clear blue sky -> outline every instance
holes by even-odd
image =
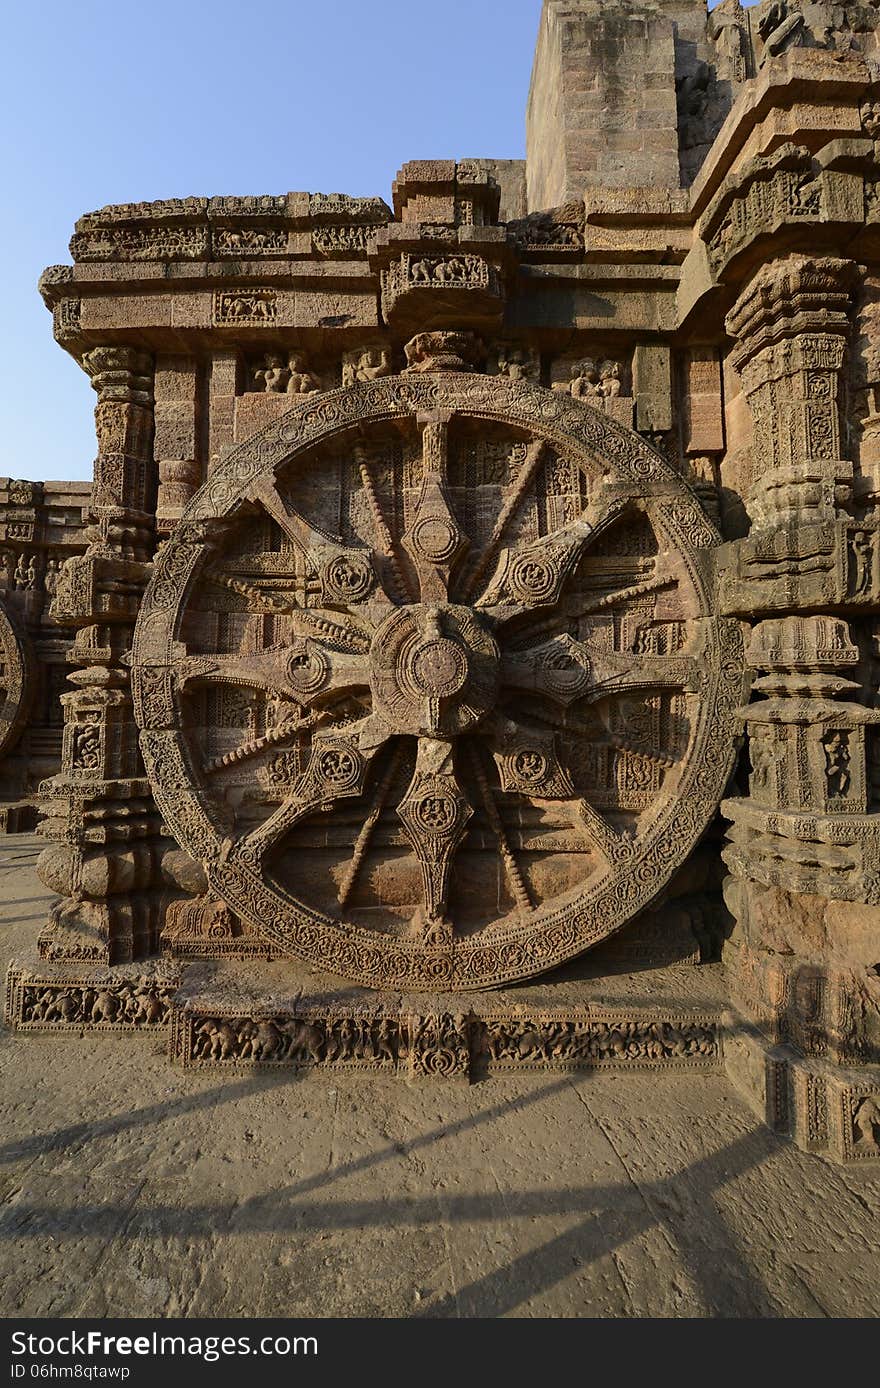
[[[69,261],[67,245],[76,217],[106,204],[194,195],[278,193],[297,190],[389,195],[399,165],[410,159],[438,157],[523,157],[525,105],[541,0],[324,0],[280,0],[266,5],[216,0],[151,0],[149,5],[89,0],[10,4],[3,25],[6,46],[0,114],[6,142],[1,221],[5,319],[0,346],[0,475],[35,479],[90,478],[94,453],[93,394],[81,369],[52,341],[51,320],[35,289],[44,266]]]

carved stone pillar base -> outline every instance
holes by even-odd
[[[799,1146],[843,1160],[880,1157],[880,983],[875,970],[879,907],[856,900],[837,899],[733,876],[725,883],[725,899],[738,924],[724,950],[725,975],[733,1012],[724,1024],[725,1069],[762,1119],[777,1131],[791,1135]],[[806,837],[800,841],[802,851],[824,849]],[[737,871],[741,865],[729,857],[728,863]],[[837,881],[837,888],[847,890],[845,881]],[[789,840],[789,854],[793,854],[795,840]]]
[[[767,469],[757,478],[750,491],[748,508],[755,529],[774,528],[782,525],[803,524],[834,520],[840,510],[851,502],[853,491],[853,463],[843,460],[809,459]]]
[[[880,815],[827,815],[763,808],[751,799],[732,799],[722,802],[721,812],[731,823],[727,833],[728,843],[721,856],[732,873],[761,885],[781,887],[793,892],[818,894],[831,899],[880,905]]]
[[[54,905],[38,943],[43,957],[101,960],[112,965],[154,953],[160,936],[162,893],[155,890],[160,821],[146,782],[135,780],[89,784],[87,795],[83,786],[63,775],[46,784],[42,834],[56,840],[40,856],[36,867],[41,880],[62,897]]]
[[[723,1015],[724,1066],[729,1079],[761,1121],[778,1133],[790,1137],[801,1149],[844,1163],[877,1162],[880,1158],[880,1068],[840,1069],[814,1057],[805,1057],[790,1045],[774,1045],[733,1011]]]

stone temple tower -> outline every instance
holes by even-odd
[[[348,1067],[434,1080],[525,1068],[724,1069],[771,1125],[807,1148],[852,1163],[876,1159],[880,1137],[880,710],[880,154],[879,10],[854,4],[680,0],[545,0],[526,116],[527,160],[416,159],[401,168],[390,199],[309,192],[191,198],[102,208],[77,222],[69,263],[49,268],[40,283],[58,341],[87,371],[97,394],[95,478],[63,554],[41,497],[0,494],[14,557],[18,524],[42,525],[51,585],[43,610],[68,669],[61,746],[38,794],[46,845],[39,872],[60,897],[30,955],[11,968],[7,1017],[18,1030],[166,1030],[173,1061],[192,1067]],[[6,752],[21,734],[24,674],[8,679]]]

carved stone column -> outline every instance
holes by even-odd
[[[130,347],[101,347],[85,353],[83,361],[98,395],[95,416],[98,445],[85,554],[66,561],[58,577],[53,614],[78,630],[70,660],[72,690],[62,695],[65,723],[61,772],[43,786],[46,802],[43,833],[57,842],[42,854],[37,868],[42,880],[65,898],[52,909],[49,928],[40,939],[41,954],[53,958],[85,958],[115,964],[148,954],[156,945],[157,897],[151,890],[159,821],[142,768],[133,721],[127,654],[149,568],[153,544],[155,493],[153,438],[152,360]]]
[[[856,480],[857,498],[867,506],[876,506],[880,498],[880,281],[877,276],[869,275],[864,280],[858,309],[856,331],[856,359],[853,372],[857,406],[854,419],[855,447],[859,465]]]
[[[740,374],[754,422],[754,470],[746,505],[754,526],[762,528],[784,523],[827,520],[851,498],[853,465],[842,458],[840,401],[850,324],[850,297],[858,273],[854,261],[793,256],[766,265],[756,274],[727,317],[726,328],[737,341],[731,361]]]
[[[154,452],[158,469],[158,490],[156,511],[157,527],[161,535],[171,531],[201,482],[201,465],[199,445],[199,384],[196,358],[184,356],[161,356],[156,360],[154,416],[155,428]]]
[[[848,1160],[878,1153],[872,1127],[861,1119],[863,1105],[880,1089],[880,990],[875,971],[880,905],[880,818],[869,768],[875,760],[878,715],[869,693],[869,640],[853,617],[853,602],[871,608],[872,521],[862,511],[868,491],[854,488],[854,463],[847,458],[846,383],[857,266],[847,260],[792,256],[766,265],[756,273],[728,316],[726,326],[736,342],[730,361],[739,373],[754,425],[752,478],[744,499],[752,525],[749,537],[731,546],[720,584],[722,606],[754,622],[747,660],[755,672],[754,700],[743,712],[750,766],[748,795],[723,802],[722,811],[730,820],[725,899],[737,922],[724,951],[733,1003],[725,1054],[729,1074],[772,1126],[793,1136],[800,1145]]]

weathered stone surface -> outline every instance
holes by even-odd
[[[61,762],[63,711],[60,699],[67,678],[66,657],[72,643],[72,632],[51,608],[64,562],[84,549],[83,508],[87,505],[91,488],[87,483],[37,483],[0,478],[0,685],[2,700],[0,719],[0,833],[34,827],[37,820],[40,782],[58,770]]]
[[[9,1317],[198,1316],[611,1317],[875,1317],[879,1309],[876,1273],[877,1182],[868,1165],[833,1168],[763,1128],[720,1073],[498,1071],[489,1084],[414,1082],[336,1067],[239,1071],[220,1079],[220,1065],[186,1071],[168,1066],[164,1036],[0,1034],[3,1188],[0,1300]],[[32,873],[38,840],[0,839],[2,955],[25,952],[32,930],[19,902],[32,914],[47,897]]]
[[[606,972],[642,968],[651,978],[686,959],[725,966],[730,1072],[770,1121],[807,1148],[860,1164],[879,1154],[877,965],[880,916],[880,348],[880,94],[876,11],[852,4],[723,1],[708,15],[702,0],[546,0],[535,57],[525,161],[422,159],[403,165],[390,198],[301,193],[132,204],[87,214],[75,227],[72,267],[51,267],[40,282],[58,340],[87,370],[97,393],[95,478],[72,556],[54,577],[53,619],[73,632],[60,770],[45,782],[43,881],[61,894],[33,957],[14,974],[10,1018],[22,1028],[87,1026],[110,969],[120,988],[109,1009],[136,1031],[156,1009],[144,981],[157,966],[227,970],[196,998],[192,975],[167,999],[178,1055],[192,1065],[345,1065],[463,1076],[481,1063],[604,1063],[618,1045],[661,1062],[691,1058],[676,1010],[590,1019],[584,998],[545,1002],[512,1034],[500,991],[585,955]],[[37,538],[49,488],[9,500],[6,601],[35,626],[42,549],[61,556],[59,535]],[[5,642],[7,799],[20,795],[10,760],[32,682],[14,612]],[[293,980],[304,966],[373,995],[356,1013],[309,1011],[267,968]]]

